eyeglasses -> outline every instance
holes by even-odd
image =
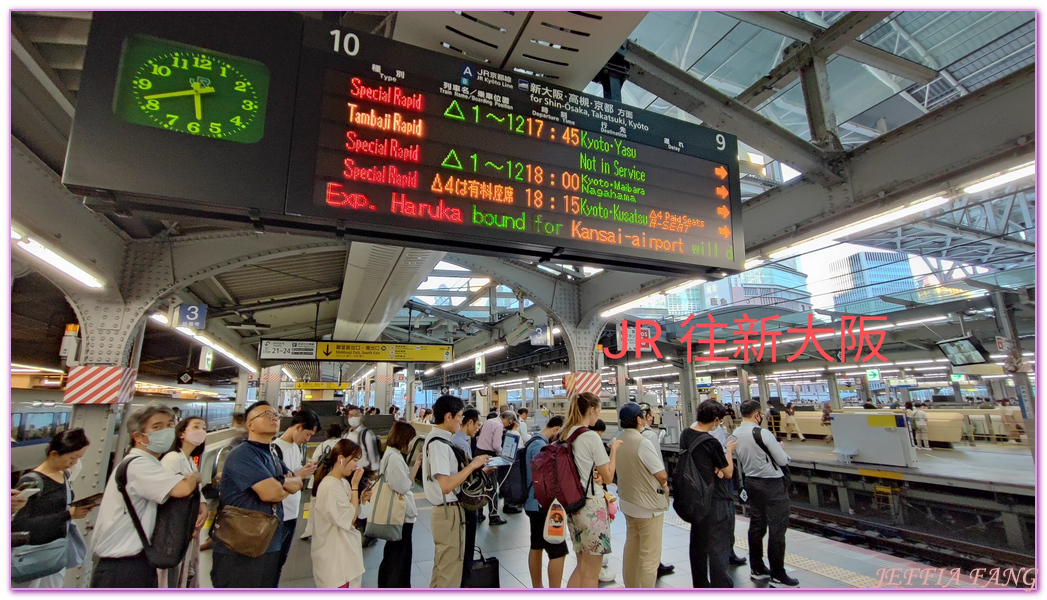
[[[249,422],[255,419],[260,417],[264,417],[273,420],[279,419],[279,414],[275,412],[271,411],[266,411],[262,413],[251,418]]]

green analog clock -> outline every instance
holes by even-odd
[[[263,137],[269,81],[269,71],[263,63],[144,35],[133,35],[125,40],[120,66],[114,104],[115,113],[128,122],[198,136],[244,143],[255,143]]]

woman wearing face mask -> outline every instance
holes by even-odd
[[[360,447],[352,441],[344,439],[334,445],[326,460],[318,469],[315,475],[314,498],[310,519],[313,523],[313,539],[311,545],[314,581],[318,588],[359,588],[365,571],[362,554],[362,535],[354,525],[361,505],[367,503],[371,492],[367,491],[361,495],[358,490],[364,471],[356,466],[362,455]]]
[[[95,506],[74,508],[68,503],[72,497],[68,482],[75,477],[82,467],[79,462],[90,442],[83,430],[78,428],[55,434],[47,448],[47,458],[43,463],[19,479],[18,486],[29,482],[41,490],[29,498],[25,506],[16,514],[12,522],[12,531],[29,531],[31,545],[45,544],[71,535],[72,519],[83,519]],[[66,568],[55,573],[32,581],[28,586],[34,588],[63,588]]]
[[[196,417],[188,417],[177,424],[175,428],[175,440],[170,451],[160,461],[164,468],[174,474],[183,475],[199,472],[196,460],[200,459],[204,452],[207,433],[207,424],[203,419]],[[166,570],[167,576],[161,576],[161,586],[183,588],[199,588],[199,545],[194,543],[189,546],[185,557],[178,568]],[[201,489],[201,499],[200,510],[195,526],[194,539],[198,539],[199,533],[208,516],[207,501],[203,498]]]

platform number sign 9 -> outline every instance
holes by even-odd
[[[198,305],[194,304],[180,304],[176,308],[172,327],[185,327],[191,329],[205,329],[206,325],[207,304],[202,304]]]

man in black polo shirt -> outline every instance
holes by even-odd
[[[282,501],[290,495],[299,492],[303,486],[302,479],[297,477],[272,455],[270,445],[279,427],[279,413],[266,402],[257,402],[249,407],[246,414],[247,440],[229,453],[224,468],[220,488],[221,506],[233,506],[275,515],[282,524],[283,518]],[[274,535],[265,554],[255,559],[238,553],[236,548],[229,548],[215,539],[211,577],[214,588],[256,587],[278,587],[280,573],[279,562],[282,536]]]

